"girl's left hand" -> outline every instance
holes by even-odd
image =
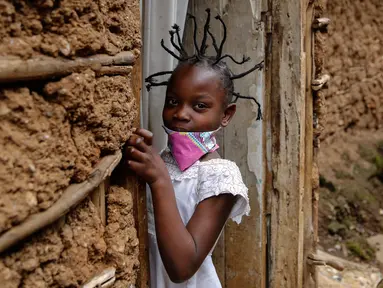
[[[145,129],[139,128],[134,133],[129,139],[127,143],[129,147],[127,149],[126,155],[128,159],[128,167],[132,170],[140,177],[146,182],[150,185],[152,185],[160,180],[168,180],[169,176],[165,164],[159,155],[152,146],[152,142],[153,136],[152,132]]]

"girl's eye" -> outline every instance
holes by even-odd
[[[208,108],[207,107],[207,105],[203,103],[198,103],[195,107],[200,110]]]
[[[168,105],[171,106],[176,106],[178,104],[177,100],[173,99],[168,99],[167,102]]]

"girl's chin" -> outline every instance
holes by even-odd
[[[187,127],[174,126],[168,125],[170,126],[164,125],[167,129],[178,132],[201,132],[214,131],[219,129],[219,127],[218,127],[215,129],[210,130],[202,129],[186,128]]]
[[[193,131],[184,127],[175,126],[167,125],[162,125],[166,128],[173,131],[180,132],[193,132]]]

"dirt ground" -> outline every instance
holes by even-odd
[[[376,285],[382,280],[382,275],[379,270],[375,267],[369,265],[363,264],[359,264],[344,260],[331,255],[327,254],[327,257],[330,257],[339,263],[344,267],[344,271],[338,271],[331,267],[327,266],[320,266],[317,268],[318,276],[318,288],[382,288]],[[322,252],[320,253],[326,256],[326,253]]]
[[[354,131],[346,133],[341,133],[326,143],[322,143],[319,160],[320,172],[320,202],[319,213],[320,221],[319,225],[320,245],[329,252],[336,255],[359,261],[374,262],[374,251],[367,245],[366,238],[383,232],[383,184],[381,179],[383,154],[383,133],[372,133],[368,131]]]

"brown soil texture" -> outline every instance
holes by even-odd
[[[383,2],[379,0],[339,0],[337,1],[328,1],[327,8],[327,15],[331,19],[327,44],[327,53],[326,68],[332,77],[326,97],[327,114],[325,128],[322,138],[326,138],[340,131],[347,131],[351,129],[366,129],[375,131],[383,126],[383,57]]]
[[[139,1],[135,0],[39,0],[35,1],[17,0],[0,0],[0,56],[8,56],[12,55],[26,58],[41,54],[57,57],[58,56],[69,57],[91,55],[99,53],[115,54],[123,50],[130,50],[141,46]]]
[[[383,133],[372,133],[368,131],[354,131],[340,134],[328,141],[322,143],[319,160],[320,172],[320,184],[319,229],[320,245],[328,251],[342,257],[348,258],[353,260],[369,262],[373,263],[375,258],[373,249],[367,243],[365,239],[373,235],[382,233],[383,227]]]
[[[341,0],[339,1],[327,1],[327,15],[331,20],[326,48],[327,52],[325,68],[332,76],[326,96],[326,111],[319,156],[320,184],[319,231],[320,245],[330,252],[354,260],[375,263],[374,251],[366,241],[367,237],[382,233],[383,229],[383,86],[383,24],[383,2],[379,0]]]
[[[107,263],[116,267],[117,280],[113,287],[119,288],[125,287],[129,287],[128,284],[135,284],[139,265],[138,255],[139,253],[139,243],[135,226],[133,214],[133,203],[131,193],[123,188],[116,186],[111,186],[107,195],[108,215],[108,221],[105,232],[105,240],[107,244],[106,257]]]
[[[90,69],[79,73],[75,73],[56,82],[46,82],[38,81],[3,85],[0,90],[0,234],[23,220],[29,215],[49,208],[60,196],[63,190],[72,182],[83,181],[99,158],[120,148],[130,135],[132,124],[137,116],[137,107],[132,94],[130,77],[114,76],[97,77]],[[0,0],[0,56],[26,59],[43,55],[72,58],[100,53],[115,54],[124,50],[133,50],[141,46],[139,0],[81,0],[39,0],[35,1],[17,0]]]
[[[72,183],[83,181],[101,157],[121,148],[131,134],[132,127],[138,116],[138,106],[133,95],[131,76],[107,76],[97,77],[92,70],[85,70],[60,79],[7,84],[0,87],[0,235],[23,221],[30,215],[48,209],[61,195],[63,190]],[[118,277],[115,287],[120,287],[128,283],[134,284],[138,265],[138,242],[133,220],[131,198],[128,191],[112,188],[108,197],[108,225],[103,227],[92,203],[86,200],[53,226],[37,233],[24,243],[0,256],[0,281],[2,287],[76,287],[106,267],[112,265],[116,267]],[[0,58],[16,58],[27,59],[44,56],[71,58],[105,53],[110,55],[129,50],[134,51],[141,46],[139,0],[38,0],[34,1],[20,0],[0,0]]]
[[[96,78],[93,71],[89,70],[80,73],[75,73],[57,82],[51,82],[34,91],[27,88],[12,88],[0,90],[0,185],[1,189],[0,206],[0,233],[24,220],[29,215],[48,208],[59,198],[63,190],[73,181],[83,181],[101,156],[119,149],[131,134],[132,124],[137,116],[137,108],[131,91],[130,78],[120,76]]]
[[[139,266],[138,257],[138,243],[137,234],[134,226],[132,200],[129,191],[118,187],[110,187],[107,198],[108,202],[109,223],[104,227],[92,202],[88,199],[75,208],[55,225],[44,230],[33,236],[25,243],[2,255],[0,259],[0,281],[3,288],[30,287],[78,287],[83,284],[106,268],[112,266],[116,268],[116,281],[113,287],[126,287],[130,284],[134,284],[136,280],[137,270]]]

